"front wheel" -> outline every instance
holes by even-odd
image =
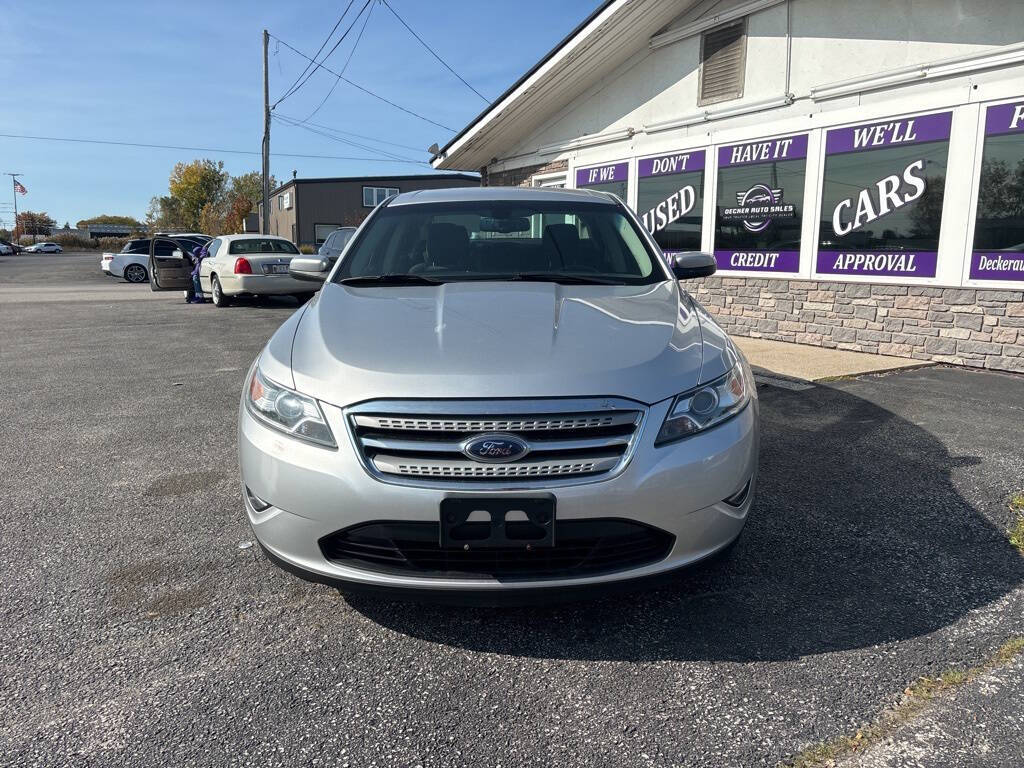
[[[123,275],[125,280],[131,283],[143,283],[148,281],[148,274],[146,268],[139,264],[129,264],[124,268]]]
[[[218,277],[215,275],[211,275],[211,285],[212,303],[219,308],[230,306],[230,299],[223,292],[221,284]]]

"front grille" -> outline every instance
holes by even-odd
[[[674,536],[665,531],[632,521],[610,519],[567,520],[555,522],[555,547],[527,550],[523,547],[467,550],[440,548],[438,523],[385,521],[361,524],[324,537],[319,543],[323,555],[333,563],[377,572],[433,578],[490,578],[514,580],[592,576],[640,567],[664,559],[672,549]]]
[[[582,478],[599,476],[610,472],[623,464],[639,427],[643,412],[635,409],[490,415],[460,412],[451,414],[387,413],[364,410],[350,415],[351,426],[364,462],[371,471],[384,479],[406,479],[426,481],[506,481],[519,482],[542,478]],[[528,454],[507,463],[479,462],[463,453],[462,445],[467,439],[488,434],[513,435],[529,445]]]

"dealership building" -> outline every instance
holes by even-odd
[[[485,184],[572,187],[614,192],[632,207],[666,252],[698,249],[715,253],[718,275],[690,285],[693,292],[733,334],[1013,371],[1024,367],[1024,1],[1001,0],[609,0],[437,153],[432,162],[437,169],[479,171]]]

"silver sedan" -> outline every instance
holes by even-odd
[[[271,560],[303,577],[344,587],[435,598],[559,597],[662,577],[725,549],[739,536],[754,498],[758,451],[757,393],[748,363],[722,329],[679,283],[715,272],[714,257],[697,253],[676,255],[670,264],[631,212],[617,198],[593,191],[481,189],[420,191],[395,197],[375,209],[329,274],[323,260],[295,258],[290,265],[295,278],[326,281],[316,298],[283,323],[253,364],[240,402],[238,435],[245,508],[256,537]]]

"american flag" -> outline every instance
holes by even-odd
[[[14,183],[14,190],[22,195],[27,195],[27,189],[19,182],[15,178]]]

